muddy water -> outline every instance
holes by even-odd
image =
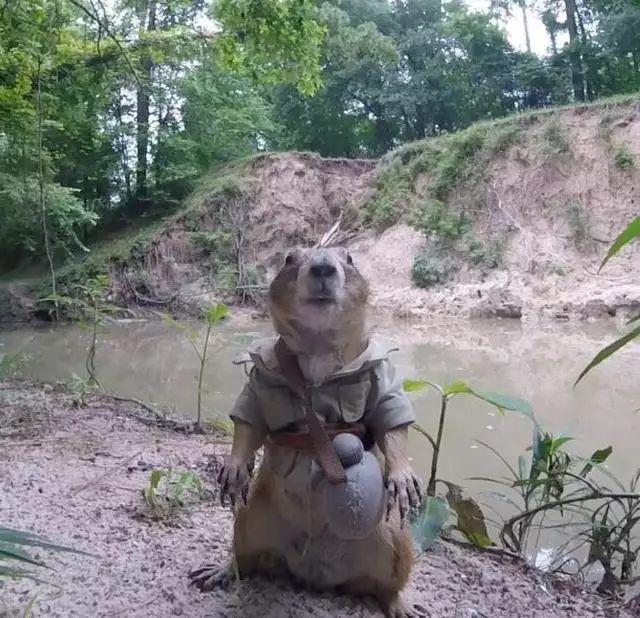
[[[571,385],[593,354],[617,334],[613,324],[527,326],[507,321],[418,325],[405,323],[379,326],[382,335],[400,345],[395,360],[404,378],[425,378],[441,384],[463,379],[477,388],[521,397],[531,402],[541,426],[555,433],[562,431],[576,439],[571,450],[587,456],[597,448],[613,445],[614,451],[608,464],[611,471],[626,481],[640,464],[638,437],[640,433],[640,414],[633,411],[640,407],[640,345],[629,346],[586,378],[575,391]],[[100,338],[96,363],[103,386],[110,391],[176,408],[183,415],[195,411],[197,359],[187,339],[161,322],[114,324]],[[492,487],[466,478],[473,476],[499,477],[505,473],[504,465],[477,440],[490,443],[513,465],[531,442],[532,421],[515,412],[502,416],[488,405],[462,395],[451,402],[444,438],[439,477],[463,484],[476,494]],[[18,352],[29,356],[25,375],[44,380],[68,380],[73,372],[83,375],[83,358],[88,335],[74,326],[0,332],[0,354]],[[216,331],[205,381],[207,415],[224,417],[244,381],[243,371],[230,362],[254,338],[271,332],[269,323],[232,321]],[[426,392],[412,395],[420,423],[434,434],[440,405],[435,392]],[[426,477],[431,455],[429,443],[413,433],[411,447],[415,467]],[[492,506],[504,514],[505,506],[488,497]]]

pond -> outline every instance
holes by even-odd
[[[599,447],[614,446],[607,468],[627,483],[640,463],[638,449],[640,393],[638,375],[640,368],[640,346],[632,344],[595,370],[574,390],[575,378],[595,353],[618,334],[614,323],[532,324],[498,320],[477,322],[413,323],[405,322],[381,323],[377,330],[401,348],[393,357],[403,378],[423,378],[442,384],[463,380],[476,388],[524,398],[532,404],[538,421],[545,430],[576,438],[566,449],[586,457]],[[175,408],[181,416],[195,413],[198,360],[188,340],[165,322],[114,323],[101,335],[95,363],[103,386],[108,391]],[[505,465],[478,440],[491,444],[513,466],[531,443],[533,424],[525,415],[507,412],[504,416],[489,405],[465,395],[451,401],[438,477],[461,484],[474,495],[497,487],[468,479],[473,476],[497,478],[506,475]],[[29,356],[24,370],[25,376],[49,381],[68,380],[73,372],[82,375],[88,333],[73,325],[0,331],[0,354],[17,352]],[[215,331],[205,381],[205,403],[208,416],[224,418],[243,384],[244,372],[231,361],[252,339],[272,333],[269,322],[231,320]],[[440,406],[437,393],[429,390],[411,395],[420,424],[434,435]],[[422,436],[411,433],[411,454],[416,471],[427,480],[432,447]],[[502,514],[509,513],[509,506],[483,493],[481,499]],[[552,544],[556,533],[546,532],[543,540]]]

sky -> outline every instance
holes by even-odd
[[[541,21],[533,11],[528,11],[528,21],[532,52],[540,56],[548,55],[549,51],[550,41],[545,28]],[[508,34],[509,40],[514,47],[520,51],[526,51],[526,47],[522,15],[519,8],[514,6],[513,15],[502,24]],[[483,12],[489,9],[490,0],[466,0],[465,3],[470,9]]]

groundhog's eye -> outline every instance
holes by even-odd
[[[349,254],[347,254],[347,264],[352,265],[353,265],[353,260],[351,255]]]
[[[287,265],[288,266],[293,264],[293,255],[292,253],[288,253],[285,259],[285,265]]]

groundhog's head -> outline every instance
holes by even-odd
[[[271,315],[277,332],[283,335],[291,335],[291,331],[313,331],[317,333],[344,332],[349,329],[356,337],[363,332],[368,295],[368,284],[356,267],[350,254],[344,247],[330,248],[296,249],[289,252],[281,269],[270,285],[269,294]]]

